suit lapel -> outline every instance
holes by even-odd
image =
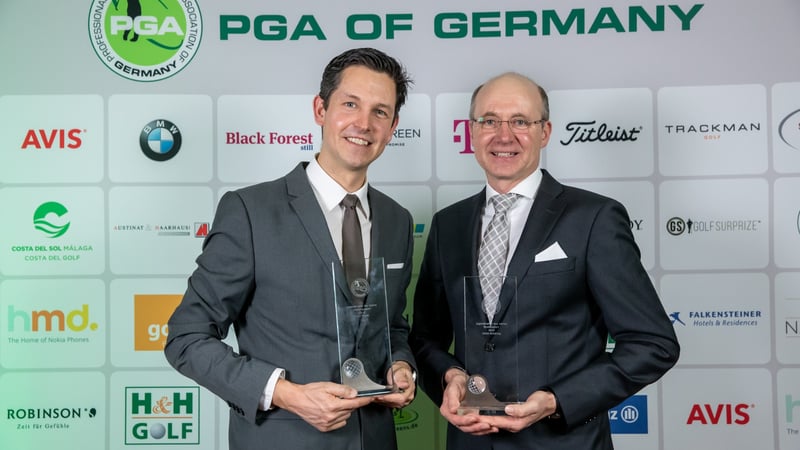
[[[377,237],[382,235],[381,230],[384,227],[391,225],[386,223],[387,216],[383,208],[384,204],[377,200],[378,195],[376,194],[374,189],[370,186],[368,186],[368,197],[370,212],[371,227],[370,246],[370,258],[385,257],[385,250],[382,245],[382,241]]]
[[[305,172],[306,163],[301,163],[291,172],[286,177],[287,192],[290,199],[289,203],[301,222],[309,241],[313,244],[331,277],[333,276],[331,263],[338,262],[339,258],[334,245],[324,216],[320,208],[318,200],[314,194]],[[346,281],[337,277],[337,283],[344,292],[348,292]]]
[[[482,239],[481,233],[483,208],[486,201],[486,192],[485,187],[481,192],[471,198],[471,202],[465,211],[466,215],[462,223],[467,225],[463,228],[468,235],[468,241],[473,244],[468,246],[468,255],[455,255],[453,259],[459,264],[464,264],[465,266],[462,272],[468,276],[475,277],[479,276],[477,264],[479,251]],[[471,303],[477,314],[475,317],[481,317],[483,314],[481,286],[477,278],[471,278],[470,281],[465,280],[464,293],[469,292],[475,292]],[[461,226],[459,222],[455,227]]]
[[[563,186],[559,183],[546,171],[542,170],[543,176],[542,180],[519,242],[511,259],[507,272],[507,277],[515,277],[518,285],[530,269],[534,261],[536,252],[543,247],[544,243],[551,233],[566,205],[559,197],[563,190]],[[501,309],[498,315],[502,319],[512,300],[513,292],[505,286],[500,295]]]

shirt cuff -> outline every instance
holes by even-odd
[[[265,387],[259,402],[259,409],[265,411],[272,410],[272,400],[275,388],[276,385],[279,379],[285,379],[285,369],[276,368],[272,373]]]

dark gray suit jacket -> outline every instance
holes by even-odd
[[[323,214],[306,176],[304,162],[283,178],[226,193],[220,201],[214,221],[183,299],[169,321],[169,334],[165,352],[167,359],[179,371],[216,394],[230,405],[229,441],[231,450],[270,449],[395,449],[396,443],[392,413],[389,408],[371,404],[353,415],[344,428],[326,433],[318,431],[295,415],[280,409],[264,412],[258,410],[258,403],[269,376],[277,367],[286,369],[287,380],[297,383],[340,380],[338,347],[331,264],[339,259]],[[408,325],[403,316],[412,267],[412,223],[410,213],[385,195],[370,187],[368,193],[372,218],[371,255],[384,257],[386,264],[396,268],[386,270],[386,278],[393,359],[414,363],[408,344]],[[240,346],[238,354],[221,341],[232,323]]]
[[[545,387],[555,392],[564,420],[543,420],[517,434],[504,432],[486,437],[472,437],[450,426],[448,430],[448,449],[612,449],[607,410],[662,376],[678,359],[679,347],[674,330],[640,261],[640,254],[629,227],[629,218],[623,206],[610,198],[560,184],[544,170],[543,179],[506,275],[517,279],[518,297],[516,312],[506,309],[500,320],[518,324],[518,359],[515,355],[512,332],[493,340],[494,352],[479,348],[469,356],[489,380],[491,386],[516,385],[518,376],[520,400]],[[478,302],[464,304],[463,276],[477,276],[477,258],[485,191],[481,193],[443,209],[434,216],[415,295],[411,344],[419,365],[421,388],[440,405],[442,397],[442,377],[449,367],[465,365],[464,308],[480,311]],[[567,257],[538,263],[534,256],[557,241]],[[617,341],[612,354],[605,351],[608,333]],[[507,301],[510,293],[505,287],[500,296]],[[448,352],[455,336],[455,356]]]

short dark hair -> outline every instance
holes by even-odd
[[[341,73],[350,66],[363,66],[377,72],[386,74],[394,81],[396,89],[396,102],[394,114],[396,118],[401,107],[405,103],[408,92],[408,86],[414,83],[400,62],[381,51],[373,48],[357,48],[348,50],[333,58],[324,69],[320,86],[319,95],[322,99],[324,108],[328,108],[330,96],[339,86],[341,81]]]

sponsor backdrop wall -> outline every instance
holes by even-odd
[[[644,263],[660,292],[684,349],[677,368],[609,413],[618,449],[800,449],[800,59],[798,55],[800,4],[793,0],[698,0],[663,2],[612,0],[341,2],[225,0],[77,0],[41,3],[5,0],[0,3],[0,294],[0,448],[19,450],[65,446],[90,450],[134,447],[226,449],[227,405],[171,369],[162,356],[167,318],[181,297],[222,192],[281,175],[319,150],[320,131],[312,120],[311,103],[324,63],[347,47],[374,46],[400,58],[417,80],[393,141],[370,172],[370,180],[414,213],[417,269],[433,212],[482,188],[482,174],[472,156],[466,128],[469,93],[481,80],[510,69],[533,76],[550,91],[554,134],[542,162],[560,180],[616,197],[627,206]],[[404,449],[443,449],[443,424],[431,402],[422,395],[409,407],[395,413],[399,440]]]

